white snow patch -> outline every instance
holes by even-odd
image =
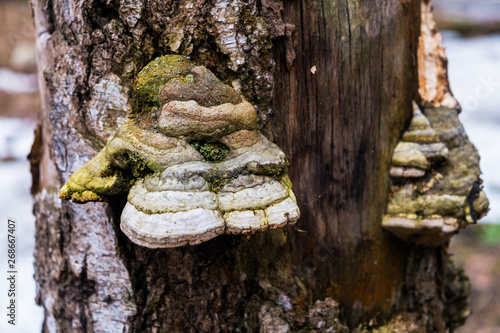
[[[15,72],[9,69],[4,68],[0,68],[0,90],[4,91],[8,93],[30,93],[38,91],[38,84],[36,74],[27,74]]]
[[[32,207],[33,201],[30,193],[31,179],[28,160],[26,158],[30,150],[34,135],[35,121],[9,118],[0,118],[0,157],[9,157],[8,161],[0,161],[0,265],[1,269],[0,286],[0,308],[2,308],[0,324],[0,332],[28,333],[41,331],[43,316],[43,309],[35,304],[35,282],[33,278],[34,271],[33,262],[35,219],[32,213]],[[7,269],[7,221],[9,217],[16,222],[16,265],[17,273],[16,322],[15,326],[8,324],[6,314],[8,282],[6,273]]]

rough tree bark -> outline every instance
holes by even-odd
[[[40,89],[43,97],[41,121],[31,156],[37,227],[35,259],[38,301],[45,309],[44,332],[226,332],[349,331],[363,324],[378,326],[390,320],[389,326],[406,331],[442,332],[458,323],[455,314],[464,310],[466,294],[465,279],[449,266],[445,247],[415,248],[384,232],[379,225],[388,200],[390,156],[411,118],[413,99],[419,99],[417,52],[421,27],[421,2],[417,0],[328,1],[306,0],[195,0],[71,0],[65,1],[31,0],[37,34]],[[133,244],[118,230],[119,216],[125,202],[74,204],[58,199],[58,190],[73,172],[93,157],[116,127],[127,119],[134,107],[131,90],[136,73],[154,57],[171,53],[186,55],[238,89],[257,108],[263,132],[281,146],[290,160],[290,175],[302,214],[297,225],[249,237],[222,236],[197,246],[152,251]],[[444,294],[451,277],[458,282],[451,300]]]

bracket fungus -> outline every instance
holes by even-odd
[[[437,246],[443,244],[468,224],[475,223],[488,212],[488,201],[481,189],[479,162],[479,156],[475,148],[469,141],[459,120],[457,109],[442,107],[426,107],[423,114],[414,102],[413,120],[395,149],[392,160],[390,175],[393,182],[389,202],[382,223],[384,228],[404,240],[423,246]]]
[[[246,234],[280,227],[296,222],[300,215],[287,173],[287,161],[284,153],[259,132],[257,114],[253,106],[242,98],[233,88],[224,84],[205,67],[195,65],[185,57],[171,54],[151,61],[139,74],[133,87],[141,112],[118,128],[108,140],[106,146],[90,161],[74,173],[60,191],[60,198],[79,203],[107,200],[114,196],[129,193],[121,217],[121,229],[134,243],[150,248],[173,247],[200,243],[222,234]]]

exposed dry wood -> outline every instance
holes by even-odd
[[[421,33],[419,39],[418,53],[419,93],[422,105],[426,103],[432,106],[437,107],[441,106],[450,108],[454,108],[458,107],[458,103],[451,93],[449,86],[447,71],[447,60],[444,49],[442,46],[442,38],[433,17],[432,6],[429,0],[422,0],[421,7]]]

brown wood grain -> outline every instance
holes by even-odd
[[[272,128],[276,142],[283,147],[290,160],[290,173],[302,214],[298,227],[306,231],[301,235],[312,243],[304,251],[304,256],[314,256],[318,244],[324,244],[332,253],[309,275],[324,278],[310,283],[315,285],[315,293],[339,300],[355,318],[357,312],[370,316],[389,312],[392,307],[398,306],[397,291],[402,285],[406,252],[404,245],[383,233],[380,228],[380,218],[384,211],[388,190],[388,168],[392,151],[410,115],[411,101],[415,93],[416,66],[415,53],[417,45],[419,5],[418,1],[372,1],[368,2],[334,1],[285,1],[284,22],[294,25],[293,43],[297,57],[289,71],[286,66],[285,51],[286,44],[283,39],[277,41],[275,53],[277,59],[274,106],[275,116]]]

